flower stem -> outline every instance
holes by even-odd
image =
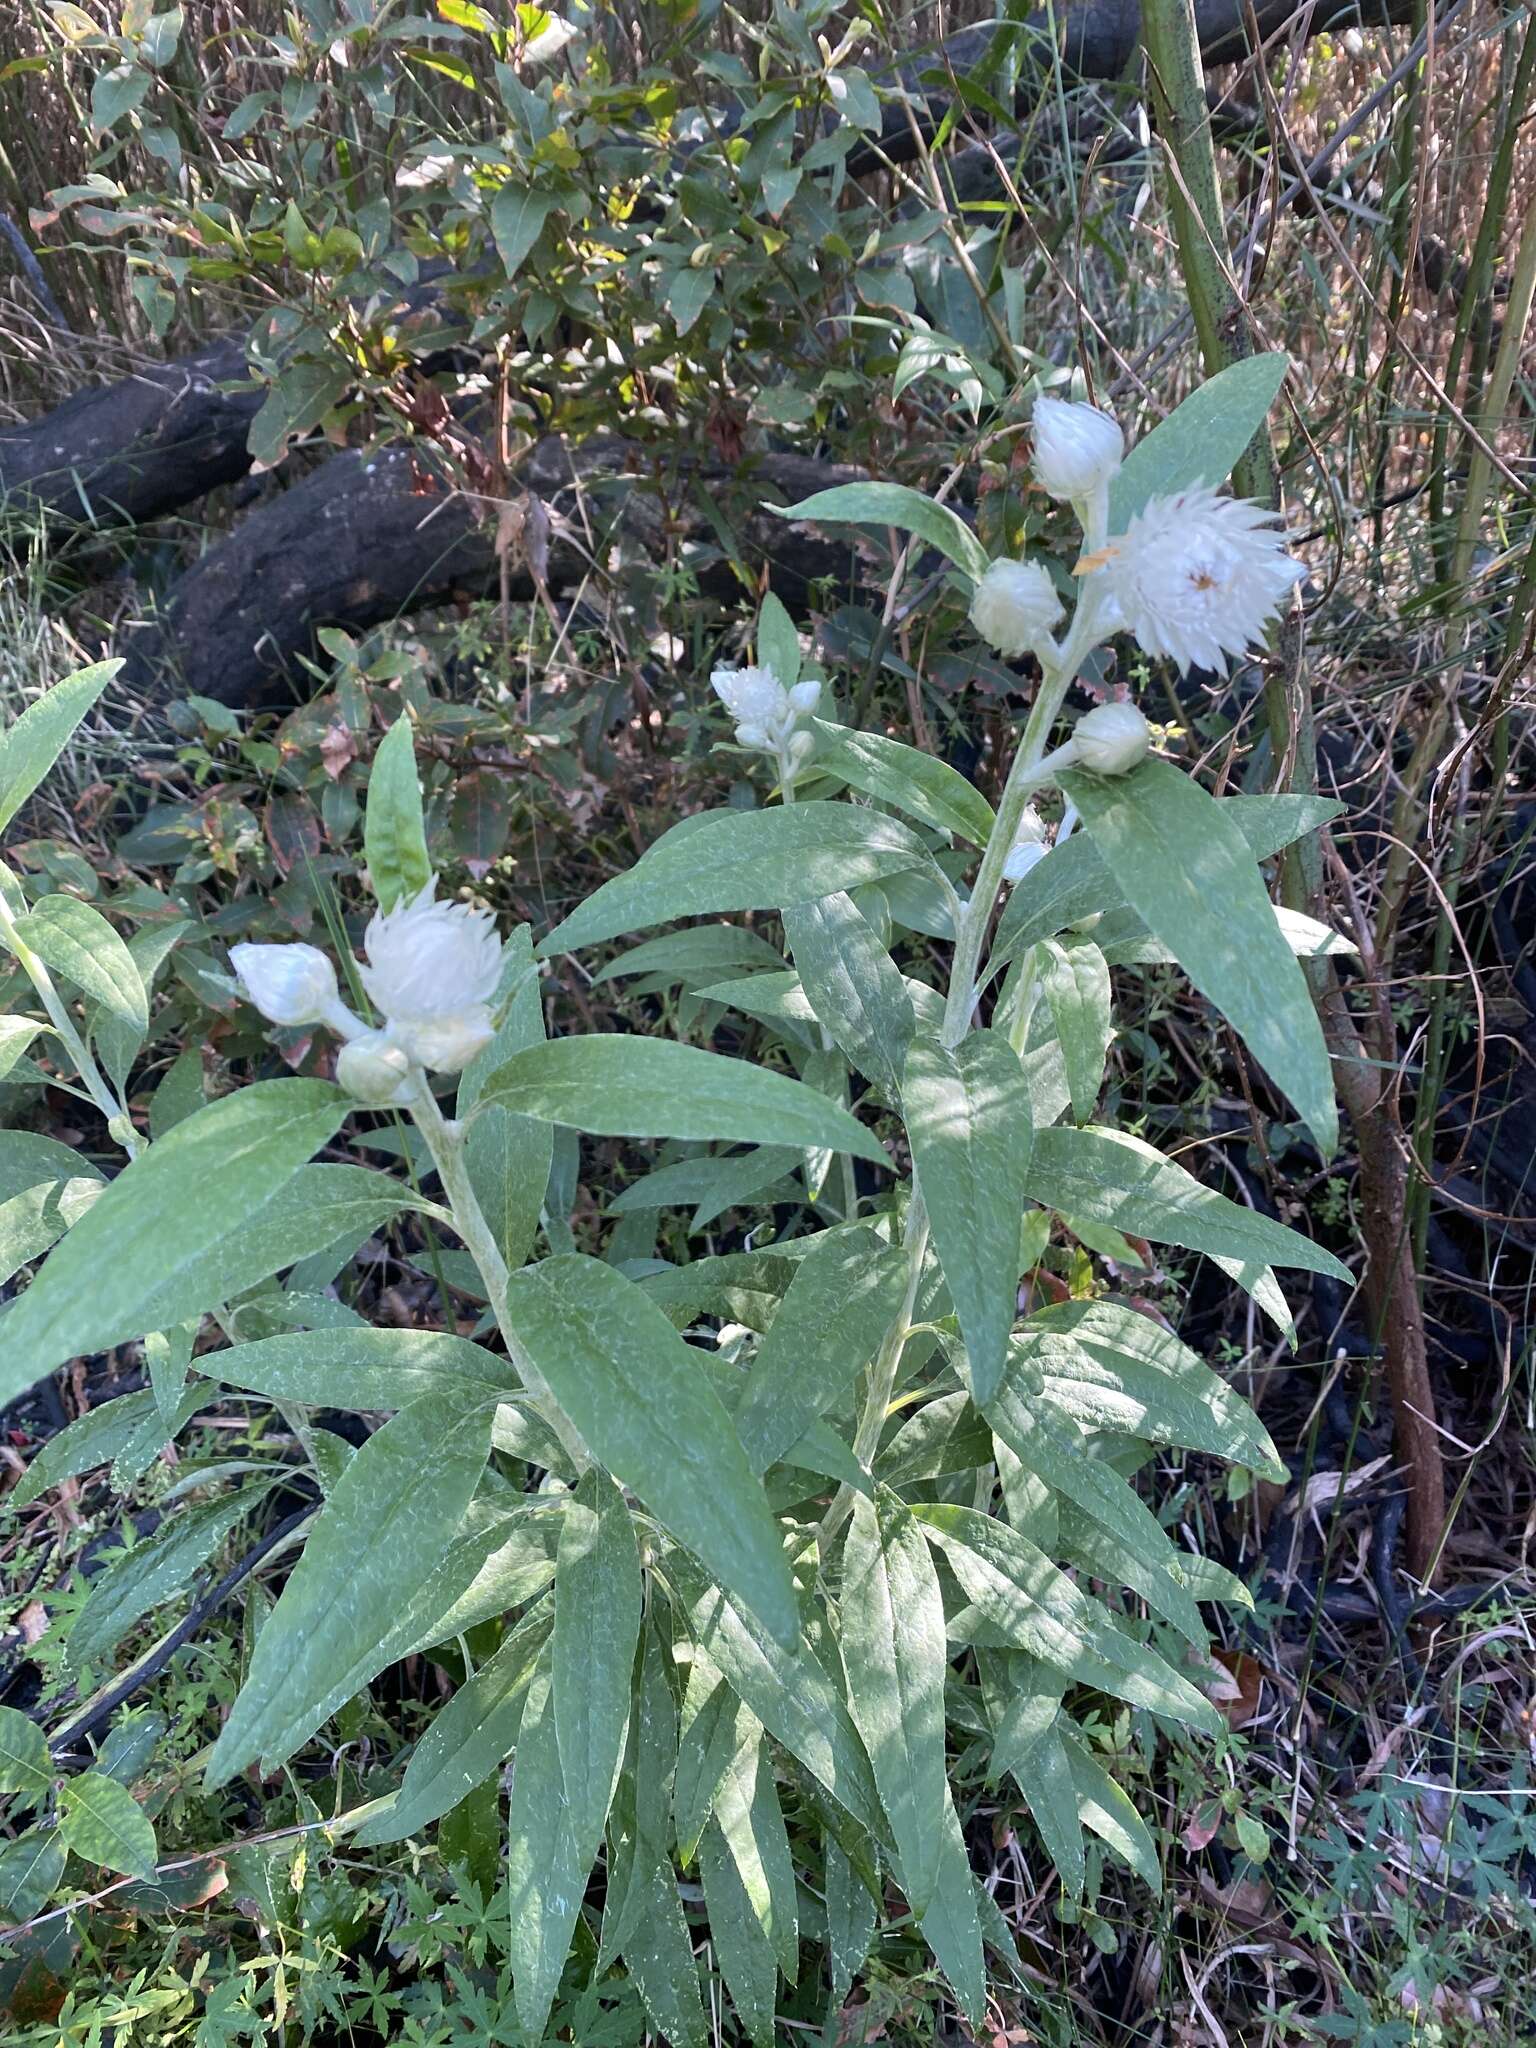
[[[476,1196],[467,1167],[462,1126],[444,1118],[423,1072],[416,1068],[408,1109],[428,1148],[438,1172],[455,1229],[476,1263],[510,1359],[536,1408],[560,1440],[578,1476],[593,1462],[576,1426],[557,1402],[550,1386],[514,1330],[508,1296],[509,1271]]]

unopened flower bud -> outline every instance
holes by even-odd
[[[755,724],[745,723],[738,726],[735,731],[736,742],[744,747],[758,749],[768,749],[772,743],[765,727]]]
[[[813,752],[816,744],[815,735],[809,732],[801,731],[796,733],[789,739],[788,752],[791,762],[798,766],[804,762]]]
[[[316,947],[300,943],[278,944],[242,943],[231,948],[230,963],[254,1006],[272,1022],[294,1028],[319,1023],[340,1000],[336,975],[331,960]]]
[[[810,715],[817,709],[822,691],[822,683],[815,679],[808,679],[793,686],[788,693],[789,706],[798,715]]]
[[[1051,628],[1062,618],[1064,608],[1046,570],[1037,563],[1008,560],[992,561],[974,590],[969,617],[980,637],[1008,660],[1041,646],[1049,637]]]
[[[1050,495],[1063,501],[1079,501],[1108,485],[1120,467],[1124,449],[1123,433],[1116,419],[1092,406],[1043,396],[1036,401],[1033,411],[1034,452],[1033,465],[1037,480]]]
[[[1151,728],[1141,712],[1129,702],[1108,702],[1094,707],[1077,721],[1071,743],[1079,764],[1102,776],[1116,776],[1128,773],[1144,759],[1151,745]]]
[[[410,1058],[386,1031],[366,1031],[343,1046],[337,1058],[336,1072],[338,1084],[360,1102],[372,1107],[383,1107],[399,1101],[410,1074]]]
[[[1046,826],[1033,805],[1026,805],[1014,841],[1006,858],[1003,870],[1004,880],[1011,884],[1019,883],[1047,854]]]

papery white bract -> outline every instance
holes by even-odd
[[[435,877],[415,897],[371,918],[363,941],[368,963],[359,970],[370,999],[391,1023],[436,1025],[482,1007],[494,995],[500,972],[501,947],[490,913],[461,904],[435,902]]]
[[[1192,666],[1225,673],[1227,656],[1247,652],[1305,569],[1285,551],[1285,535],[1270,525],[1277,515],[1252,501],[1221,496],[1204,487],[1152,499],[1109,546],[1101,573],[1114,613],[1148,654],[1173,661],[1182,674]]]
[[[1015,837],[1004,864],[1003,879],[1012,885],[1020,882],[1047,854],[1045,823],[1033,805],[1025,805]]]
[[[363,1033],[343,1046],[337,1057],[336,1075],[339,1085],[361,1102],[377,1108],[399,1101],[410,1077],[410,1056],[404,1048],[396,1044],[388,1031],[372,1030]]]
[[[460,1073],[494,1037],[494,1028],[489,1007],[477,1003],[445,1017],[423,1020],[392,1020],[388,1036],[421,1065],[444,1073]]]
[[[979,636],[1006,659],[1014,659],[1048,641],[1051,629],[1062,617],[1065,610],[1047,571],[1038,563],[1002,559],[992,562],[974,589],[969,616]]]
[[[1034,439],[1033,466],[1037,480],[1051,496],[1064,501],[1081,501],[1109,484],[1121,465],[1125,443],[1119,423],[1110,415],[1090,405],[1042,396],[1035,401],[1032,418]]]
[[[230,963],[254,1006],[271,1021],[283,1026],[298,1027],[321,1022],[340,998],[335,970],[328,956],[315,947],[300,943],[269,944],[243,943],[231,948]]]
[[[1122,701],[1100,704],[1081,716],[1073,730],[1070,746],[1080,764],[1101,775],[1114,776],[1127,773],[1144,759],[1151,745],[1151,729],[1144,715],[1131,703]]]

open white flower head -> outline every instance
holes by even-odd
[[[1150,750],[1151,728],[1137,707],[1124,701],[1100,704],[1078,718],[1070,742],[1080,764],[1098,774],[1112,777],[1126,773],[1138,765]]]
[[[1013,659],[1042,645],[1050,636],[1051,628],[1064,616],[1064,608],[1047,571],[1038,563],[1001,559],[991,563],[974,589],[969,616],[979,636],[1006,659]]]
[[[1125,447],[1121,426],[1112,416],[1091,405],[1042,396],[1035,401],[1032,418],[1034,440],[1033,467],[1037,480],[1051,496],[1064,501],[1079,501],[1106,487],[1120,468]]]
[[[1285,551],[1284,535],[1271,526],[1276,514],[1248,500],[1221,496],[1204,487],[1149,501],[1121,536],[1112,539],[1102,574],[1117,614],[1147,654],[1173,661],[1182,674],[1192,666],[1225,673],[1227,656],[1243,654],[1256,642],[1305,568]]]
[[[711,673],[711,684],[731,717],[740,725],[768,730],[784,722],[790,713],[789,695],[769,669],[749,666],[741,668],[718,668]]]
[[[1020,882],[1048,854],[1045,823],[1033,805],[1026,805],[1003,869],[1004,880],[1012,885]]]
[[[490,914],[467,905],[435,902],[435,877],[414,897],[372,917],[363,940],[368,963],[359,970],[367,994],[392,1026],[438,1027],[466,1016],[476,1017],[495,993],[500,971],[501,947]]]
[[[373,1107],[382,1107],[403,1099],[410,1075],[410,1057],[404,1048],[394,1043],[389,1032],[380,1030],[366,1031],[343,1046],[337,1058],[336,1074],[339,1085],[358,1100]]]
[[[340,1001],[334,965],[325,953],[310,945],[298,943],[273,944],[241,943],[230,949],[231,965],[254,1006],[272,1022],[294,1028],[322,1022]]]

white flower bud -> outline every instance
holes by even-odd
[[[744,747],[756,749],[771,749],[772,742],[765,726],[744,722],[736,727],[735,736],[737,743]]]
[[[974,590],[969,617],[979,636],[1008,660],[1042,645],[1049,637],[1051,628],[1063,617],[1064,608],[1046,570],[1037,563],[1008,560],[992,561]]]
[[[402,1099],[402,1091],[409,1078],[410,1062],[407,1052],[385,1031],[374,1030],[365,1032],[343,1046],[337,1057],[336,1075],[339,1085],[359,1101],[374,1107],[385,1107]]]
[[[711,675],[711,685],[732,717],[740,724],[769,728],[786,717],[788,710],[788,694],[770,670],[761,667],[717,668]]]
[[[1034,805],[1026,805],[1012,846],[1005,861],[1003,875],[1006,882],[1014,884],[1022,880],[1047,854],[1045,825]]]
[[[819,680],[809,679],[798,683],[788,692],[789,706],[796,715],[805,716],[815,712],[821,697],[822,685]]]
[[[423,1067],[446,1073],[460,1073],[495,1036],[489,1008],[479,1003],[459,1012],[419,1022],[397,1021],[390,1024],[389,1037]]]
[[[1108,485],[1120,467],[1124,450],[1123,433],[1116,419],[1092,406],[1043,396],[1037,399],[1033,411],[1034,452],[1033,465],[1037,480],[1051,496],[1064,501],[1080,501]]]
[[[814,734],[805,731],[795,732],[788,742],[788,754],[792,764],[800,765],[814,752],[816,741]]]
[[[1070,741],[1079,764],[1103,776],[1121,776],[1136,767],[1147,754],[1151,740],[1151,729],[1141,712],[1129,702],[1109,702],[1096,706],[1078,720]]]
[[[320,950],[304,943],[268,944],[242,943],[231,948],[230,963],[254,1006],[272,1022],[293,1028],[323,1022],[329,1010],[340,1001],[337,980],[331,960]]]

